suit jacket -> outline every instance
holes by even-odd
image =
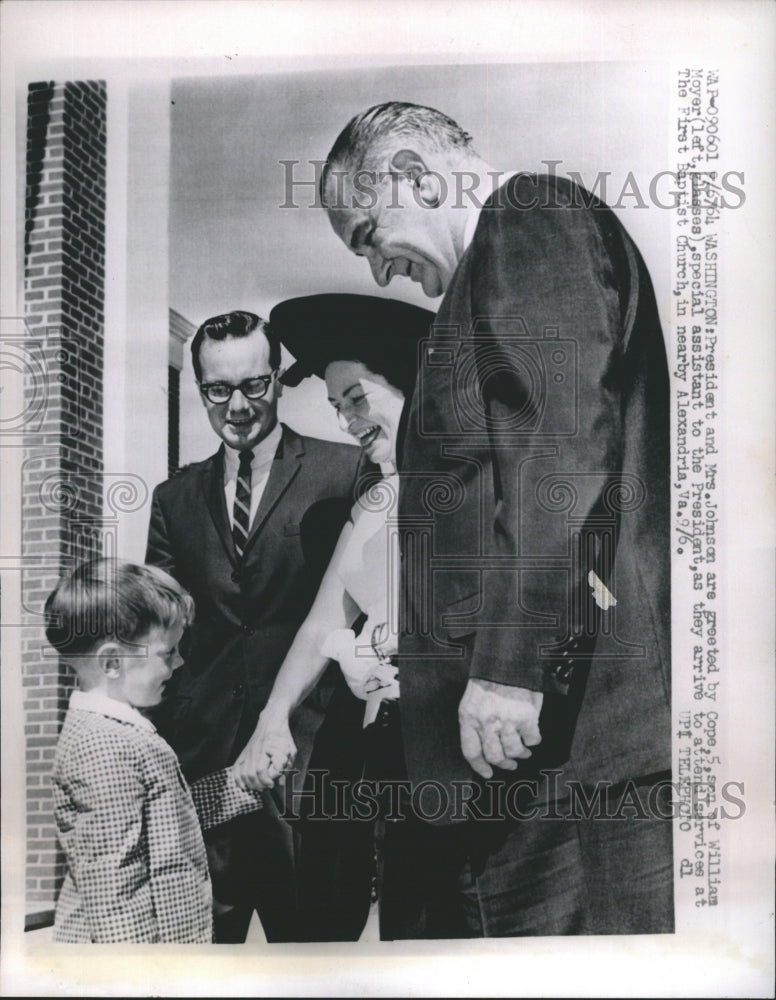
[[[336,497],[352,497],[361,452],[357,447],[304,437],[285,427],[270,475],[253,522],[242,560],[235,555],[223,488],[223,447],[211,458],[184,468],[154,491],[146,561],[166,569],[192,594],[196,605],[196,617],[185,662],[175,673],[154,720],[176,751],[188,780],[233,763],[253,730],[286,653],[315,596],[322,567],[307,565],[301,542],[300,522],[314,503]],[[296,733],[300,760],[308,753],[313,731],[308,729]]]
[[[649,275],[636,247],[612,212],[594,197],[564,179],[517,174],[489,200],[444,297],[423,355],[400,457],[402,480],[400,511],[404,596],[400,661],[403,727],[410,775],[447,781],[472,777],[460,750],[456,708],[470,676],[523,687],[582,702],[572,750],[572,765],[583,780],[617,780],[670,768],[669,385],[663,339]],[[604,611],[606,590],[593,594],[591,570],[618,602]]]

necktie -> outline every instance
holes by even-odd
[[[233,527],[232,532],[234,544],[238,557],[242,557],[249,531],[250,521],[251,481],[251,462],[254,454],[250,449],[240,452],[240,459],[233,511]]]

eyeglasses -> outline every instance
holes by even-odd
[[[224,382],[200,383],[199,389],[211,403],[224,405],[229,402],[234,392],[238,389],[246,399],[257,400],[264,397],[278,370],[274,369],[270,374],[257,376],[247,379],[236,385]]]

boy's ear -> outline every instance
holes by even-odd
[[[100,671],[107,677],[115,677],[119,676],[121,669],[121,662],[123,650],[120,644],[114,641],[106,641],[98,647],[95,653]]]

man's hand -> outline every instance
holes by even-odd
[[[246,790],[258,791],[272,787],[279,778],[282,785],[284,779],[283,772],[292,765],[296,755],[296,747],[290,732],[287,713],[265,717],[262,713],[253,735],[232,767],[232,772],[238,786]]]
[[[458,709],[462,752],[472,768],[485,779],[493,775],[492,765],[507,770],[516,770],[518,759],[531,757],[530,747],[540,743],[539,716],[543,699],[543,693],[479,679],[470,679]]]

